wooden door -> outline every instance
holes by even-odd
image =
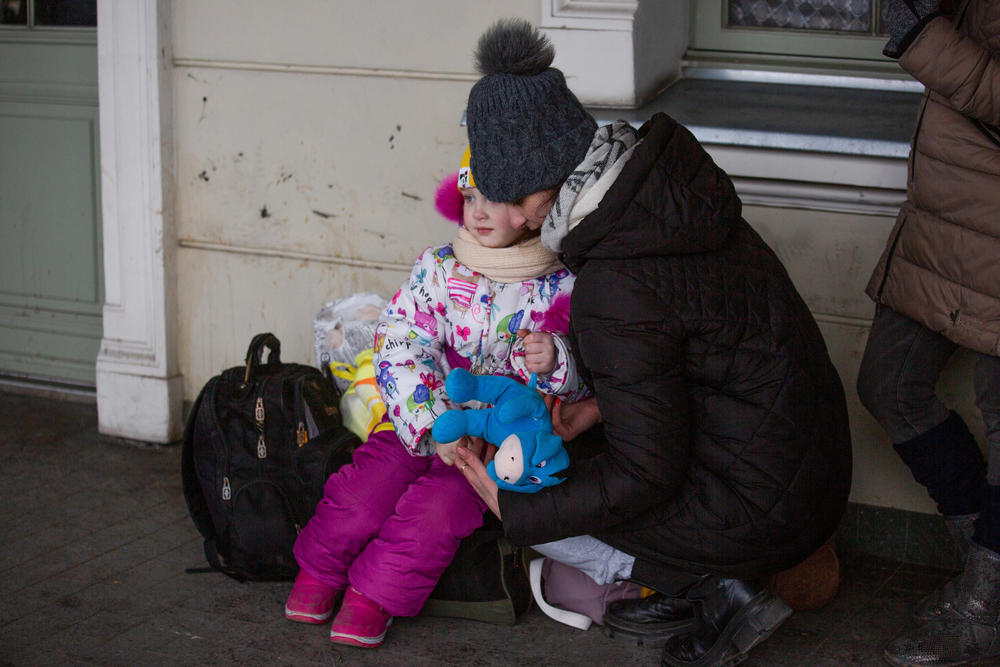
[[[94,385],[96,359],[102,331],[103,276],[101,258],[101,236],[96,33],[96,0],[0,0],[3,23],[0,27],[0,375],[27,376]]]

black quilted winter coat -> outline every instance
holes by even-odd
[[[844,510],[850,486],[851,449],[844,393],[817,325],[775,254],[741,217],[741,204],[729,179],[685,128],[659,113],[640,129],[641,142],[596,211],[587,216],[563,241],[564,261],[577,275],[570,315],[576,354],[589,379],[603,417],[606,448],[594,457],[574,462],[566,482],[531,495],[500,491],[500,507],[506,532],[515,544],[537,544],[579,534],[591,534],[637,558],[632,578],[655,588],[665,571],[711,572],[740,577],[760,576],[795,565],[830,538]]]

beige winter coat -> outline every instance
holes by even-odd
[[[993,355],[1000,354],[1000,129],[1000,0],[971,0],[957,27],[947,18],[937,17],[925,27],[900,59],[900,65],[927,88],[917,121],[908,166],[907,200],[902,206],[884,252],[868,284],[867,292],[874,300],[921,323],[962,346]]]

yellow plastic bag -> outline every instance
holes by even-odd
[[[341,398],[340,407],[344,425],[365,443],[370,433],[394,429],[390,422],[381,423],[386,412],[386,406],[382,400],[376,384],[373,363],[373,348],[367,348],[356,355],[353,365],[342,362],[333,361],[329,362],[330,371],[336,377],[351,382]]]

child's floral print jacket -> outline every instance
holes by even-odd
[[[524,368],[523,341],[515,335],[519,329],[544,330],[553,335],[557,354],[556,366],[550,374],[537,377],[537,388],[572,403],[587,394],[570,352],[564,324],[554,327],[542,324],[561,319],[545,316],[558,296],[568,316],[568,300],[575,278],[567,269],[519,283],[498,283],[458,263],[450,244],[428,248],[420,255],[407,282],[401,287],[383,313],[377,326],[373,358],[378,386],[398,436],[414,455],[434,455],[432,440],[422,438],[439,414],[455,406],[444,392],[444,379],[453,366],[465,366],[478,373],[502,374],[528,382],[531,374]]]

